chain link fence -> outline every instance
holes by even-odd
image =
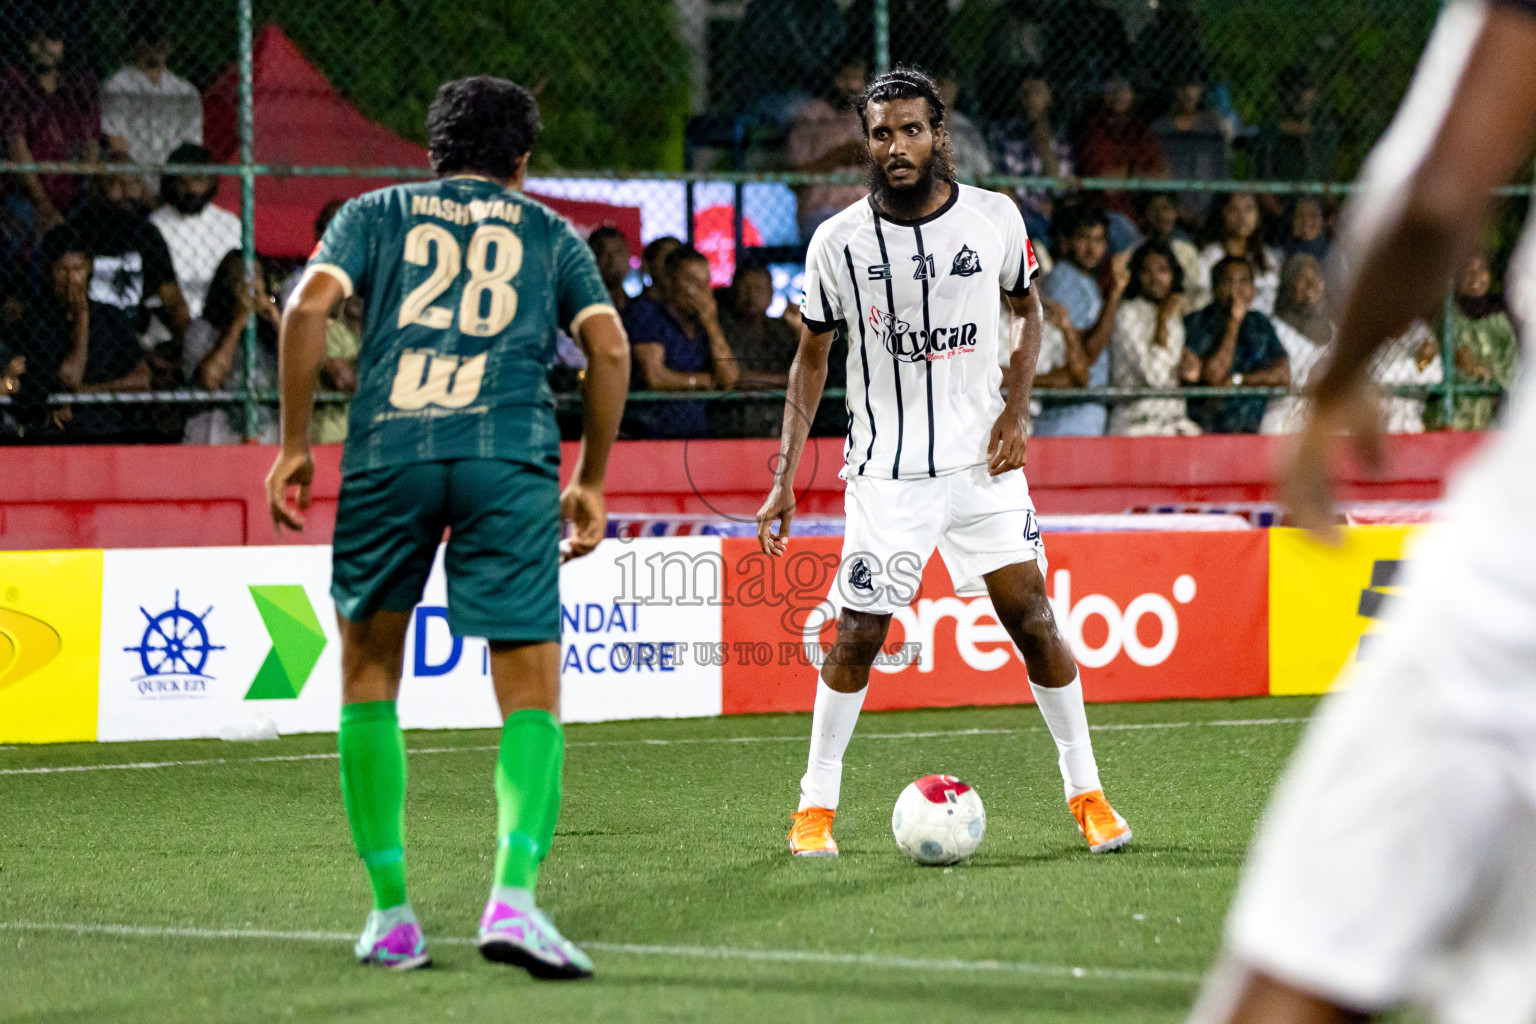
[[[631,297],[660,284],[653,243],[670,236],[706,255],[728,337],[755,390],[688,395],[707,402],[712,435],[776,434],[794,333],[780,318],[797,301],[805,244],[816,222],[863,195],[859,128],[848,102],[875,71],[900,62],[933,72],[952,109],[948,132],[961,178],[1016,195],[1044,263],[1080,262],[1063,209],[1106,210],[1109,255],[1087,274],[1108,289],[1114,264],[1147,240],[1168,242],[1189,282],[1189,307],[1209,301],[1212,265],[1224,254],[1245,251],[1299,387],[1327,347],[1328,324],[1291,255],[1324,256],[1347,184],[1397,107],[1439,7],[1437,0],[546,0],[382,0],[364,5],[323,0],[18,0],[4,6],[0,59],[0,438],[23,443],[120,441],[217,442],[275,438],[276,311],[338,202],[374,187],[428,176],[423,120],[439,83],[474,72],[509,76],[537,91],[544,122],[527,187],[614,249],[613,287]],[[1487,427],[1514,370],[1514,331],[1495,298],[1529,189],[1509,188],[1487,244],[1487,273],[1469,267],[1440,320],[1390,348],[1377,364],[1396,429]],[[1269,401],[1266,430],[1295,422],[1289,393],[1266,388],[1179,389],[1175,380],[1110,380],[1108,371],[1037,392],[1045,408],[1091,399],[1109,405],[1216,395]],[[356,305],[338,310],[329,332],[317,440],[341,440],[362,325]],[[552,373],[567,431],[577,429],[579,357],[568,346]],[[815,429],[842,431],[839,365]],[[679,398],[636,380],[635,408]],[[625,428],[640,437],[653,429],[639,414]]]

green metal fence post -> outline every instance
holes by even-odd
[[[684,185],[685,240],[688,245],[693,246],[696,238],[695,181],[691,176]]]
[[[253,52],[253,0],[238,0],[238,64],[239,96],[238,127],[240,148],[242,247],[245,282],[250,283],[256,271],[256,258],[254,228],[254,193]],[[247,313],[242,346],[244,373],[243,401],[244,411],[243,434],[248,441],[258,435],[258,404],[254,387],[257,335],[255,308]]]
[[[1444,387],[1441,397],[1441,409],[1443,428],[1449,429],[1453,426],[1455,409],[1454,396],[1456,384],[1456,372],[1454,360],[1455,340],[1453,336],[1454,320],[1453,313],[1454,309],[1453,286],[1448,283],[1442,309],[1441,351]]]
[[[738,182],[733,185],[732,211],[732,225],[733,243],[732,256],[733,266],[740,268],[744,247],[744,194],[745,184]]]
[[[882,74],[890,68],[890,56],[889,41],[890,37],[889,4],[888,0],[873,0],[874,56],[875,74]]]

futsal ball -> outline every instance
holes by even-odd
[[[916,862],[925,865],[943,865],[956,863],[971,856],[979,846],[985,831],[985,812],[980,797],[971,786],[950,775],[930,775],[918,779],[906,787],[897,799],[892,817],[892,829],[898,847]]]

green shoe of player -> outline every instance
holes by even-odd
[[[355,946],[355,954],[362,964],[384,967],[395,970],[409,970],[431,966],[431,962],[421,929],[409,904],[403,904],[389,909],[371,911],[363,934]]]

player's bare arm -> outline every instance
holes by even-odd
[[[314,470],[309,441],[314,392],[325,355],[325,331],[331,312],[344,297],[343,285],[333,275],[322,272],[310,272],[304,276],[284,312],[279,342],[281,450],[266,479],[267,498],[275,529],[279,532],[285,527],[299,532],[304,526],[303,510],[308,509]],[[297,486],[296,505],[289,502],[289,489]]]
[[[605,501],[603,491],[608,458],[621,421],[629,384],[630,356],[627,336],[618,317],[605,312],[587,317],[576,334],[589,363],[583,381],[583,431],[578,459],[571,480],[561,495],[562,517],[573,523],[574,535],[562,543],[562,558],[580,557],[592,551],[603,539],[606,523]]]
[[[790,370],[780,448],[772,489],[758,513],[758,538],[763,552],[772,555],[782,555],[787,548],[787,539],[794,514],[795,501],[793,483],[815,411],[818,407],[824,390],[828,369],[828,359],[834,332],[814,333],[807,327],[802,327],[800,343]],[[776,534],[773,529],[775,521],[779,526]]]
[[[1285,497],[1298,523],[1325,540],[1337,538],[1329,467],[1337,433],[1352,432],[1366,462],[1377,460],[1377,405],[1365,387],[1365,370],[1372,353],[1387,339],[1400,335],[1414,319],[1437,308],[1459,257],[1486,220],[1495,188],[1511,179],[1536,142],[1536,78],[1527,71],[1536,64],[1536,18],[1499,3],[1480,11],[1481,23],[1468,41],[1461,76],[1449,80],[1450,96],[1434,95],[1435,83],[1422,82],[1410,96],[1386,145],[1394,147],[1389,159],[1377,160],[1378,192],[1364,195],[1344,234],[1351,270],[1336,290],[1343,313],[1334,357],[1316,388],[1315,400],[1284,480]],[[1411,168],[1399,181],[1380,181],[1382,169]],[[1418,132],[1398,130],[1419,125]]]
[[[1027,460],[1028,417],[1034,370],[1038,359],[1043,327],[1043,310],[1036,292],[1032,289],[1023,296],[1004,296],[1012,316],[1009,333],[1010,361],[1003,380],[1007,394],[1004,408],[992,428],[988,444],[988,470],[993,475],[1022,468]]]

